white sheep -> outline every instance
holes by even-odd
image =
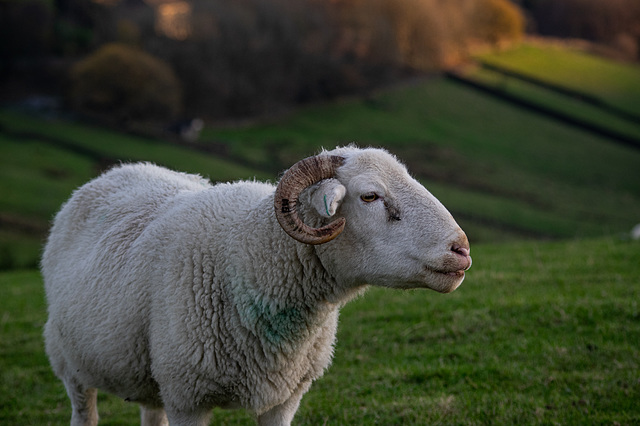
[[[407,173],[407,169],[385,150],[344,147],[300,161],[285,173],[277,188],[267,183],[245,181],[213,185],[197,176],[174,172],[151,164],[120,165],[78,189],[57,214],[41,261],[50,316],[44,331],[47,352],[54,372],[64,383],[72,403],[74,425],[97,424],[97,388],[141,405],[142,424],[207,425],[213,406],[253,410],[260,425],[289,425],[305,392],[331,362],[339,308],[370,285],[398,288],[428,288],[447,293],[459,286],[471,264],[467,237],[441,203]]]

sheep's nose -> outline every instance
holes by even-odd
[[[462,246],[457,244],[454,244],[451,248],[452,251],[462,256],[464,256],[466,257],[470,255],[470,249],[467,247]]]
[[[471,267],[472,261],[470,254],[470,250],[468,242],[465,238],[465,242],[461,244],[459,243],[454,243],[451,247],[451,251],[455,253],[459,256],[463,258],[462,260],[464,267],[462,269],[467,270]]]

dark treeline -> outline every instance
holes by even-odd
[[[242,0],[236,1],[194,0],[188,36],[183,40],[167,37],[157,37],[146,40],[145,49],[170,63],[183,83],[185,101],[190,108],[216,115],[238,115],[257,114],[287,105],[353,93],[361,93],[410,73],[438,69],[463,55],[471,39],[482,38],[494,43],[521,36],[522,22],[516,10],[503,0],[472,1],[464,0],[445,1],[433,0]],[[491,24],[470,25],[472,16],[482,8],[485,14],[512,13],[511,21],[497,29],[487,29]]]
[[[0,76],[5,97],[25,95],[20,88],[62,96],[77,108],[124,118],[144,119],[144,111],[153,111],[152,119],[171,119],[178,115],[218,117],[259,115],[296,104],[348,94],[359,94],[408,75],[446,68],[460,63],[477,44],[501,45],[520,38],[526,25],[520,7],[527,12],[527,26],[542,33],[587,38],[625,45],[628,51],[638,47],[637,0],[521,0],[518,7],[506,0],[23,0],[14,2],[0,2]],[[159,85],[146,84],[153,79],[161,80],[166,99],[157,94]],[[147,108],[152,104],[162,104],[163,108]]]
[[[0,70],[4,81],[19,78],[49,91],[65,95],[72,105],[105,113],[116,111],[141,111],[145,101],[129,109],[123,104],[145,95],[145,82],[126,70],[145,69],[135,75],[155,76],[150,59],[125,50],[133,48],[148,53],[170,67],[180,85],[182,114],[215,117],[257,115],[294,104],[366,91],[412,73],[434,70],[456,63],[467,54],[470,45],[480,42],[496,44],[519,38],[522,34],[523,20],[519,10],[506,0],[125,0],[23,0],[0,3],[0,52],[4,59]],[[108,58],[92,59],[92,55],[107,55],[99,48],[110,43]],[[96,87],[113,88],[112,93],[96,92]],[[134,63],[137,55],[144,59],[141,67]],[[169,81],[164,70],[159,71],[165,81]],[[166,107],[165,111],[176,111],[180,108]],[[113,50],[117,42],[122,51]]]
[[[637,61],[640,57],[640,1],[636,0],[520,0],[516,1],[527,13],[531,27],[529,31],[545,36],[551,36],[565,38],[578,38],[602,44],[609,47],[614,54],[623,59]]]

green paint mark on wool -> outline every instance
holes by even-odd
[[[296,340],[301,336],[302,332],[307,326],[306,320],[300,309],[293,307],[284,308],[274,311],[270,306],[257,302],[250,305],[248,312],[251,322],[255,324],[256,329],[270,344],[279,345],[286,342],[292,342]]]

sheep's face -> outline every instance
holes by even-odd
[[[321,182],[311,193],[311,202],[324,217],[343,216],[347,219],[345,230],[334,240],[317,248],[336,274],[354,285],[367,284],[399,288],[427,287],[440,292],[451,292],[460,285],[471,262],[467,237],[444,206],[406,171],[405,167],[389,154],[380,150],[357,150],[352,156],[346,155],[345,164],[338,171],[336,178]]]

